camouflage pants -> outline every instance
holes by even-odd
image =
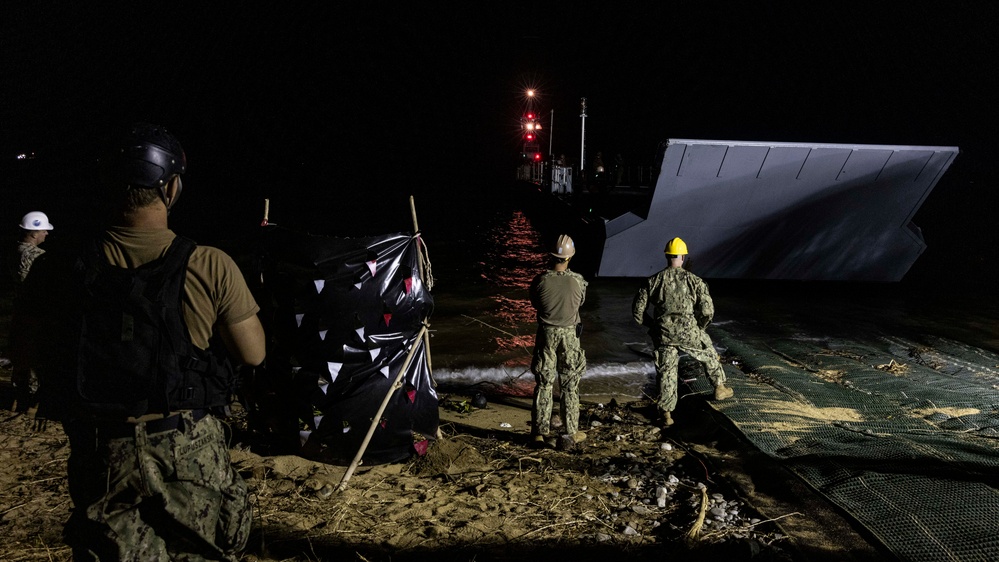
[[[579,404],[578,385],[586,366],[585,355],[574,327],[559,327],[541,326],[537,332],[531,371],[535,374],[536,386],[534,392],[532,415],[532,433],[546,436],[550,434],[550,422],[553,406],[553,388],[557,379],[560,387],[560,414],[563,424],[563,431],[570,435],[578,432]]]
[[[678,379],[679,351],[685,352],[704,366],[709,380],[713,387],[725,382],[726,378],[717,353],[709,336],[705,333],[701,332],[698,343],[693,345],[661,344],[654,350],[654,358],[657,374],[657,382],[658,392],[657,405],[660,411],[671,412],[675,409],[678,398]]]
[[[237,560],[236,554],[245,547],[251,524],[251,516],[246,485],[232,468],[221,422],[210,416],[195,422],[190,412],[182,412],[182,427],[148,435],[143,424],[136,424],[133,437],[106,437],[92,426],[86,427],[65,423],[72,447],[69,463],[69,481],[74,510],[66,526],[66,541],[73,548],[74,560]]]

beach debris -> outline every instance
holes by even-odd
[[[896,375],[901,375],[906,373],[909,369],[908,365],[899,363],[892,359],[887,363],[874,366],[876,369]]]
[[[699,536],[704,524],[708,505],[708,495],[705,487],[700,488],[700,494],[699,511],[694,523],[686,534],[686,538],[691,541],[695,541],[699,539]]]
[[[464,400],[456,401],[449,398],[446,398],[441,401],[441,406],[447,409],[464,414],[471,413],[472,409],[472,406],[468,400]]]

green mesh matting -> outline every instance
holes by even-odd
[[[742,336],[736,323],[710,329],[713,337],[739,364],[726,364],[726,371],[736,394],[733,400],[711,403],[726,416],[762,451],[779,460],[810,485],[857,520],[903,561],[999,561],[999,355],[941,339],[917,343],[883,335],[866,342],[799,336]],[[694,391],[711,390],[703,376],[690,384]]]

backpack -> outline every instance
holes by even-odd
[[[196,245],[189,239],[177,235],[163,257],[134,269],[121,268],[107,263],[99,242],[79,260],[77,267],[82,280],[82,303],[76,377],[78,404],[85,412],[103,417],[125,417],[192,409],[225,407],[230,401],[234,379],[233,371],[224,355],[217,355],[210,350],[201,350],[192,343],[182,312],[182,300],[188,261]]]

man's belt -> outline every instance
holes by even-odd
[[[144,425],[146,435],[174,430],[183,429],[183,418],[181,413],[176,413],[168,416],[143,422],[113,422],[97,421],[95,425],[99,436],[109,439],[113,439],[129,437],[134,437],[136,425]],[[193,420],[197,422],[206,417],[209,413],[207,409],[190,410]]]

